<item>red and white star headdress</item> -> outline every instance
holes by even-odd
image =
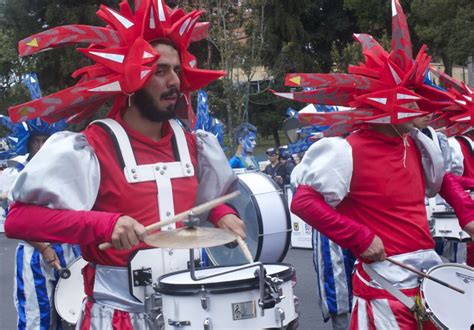
[[[349,66],[348,73],[314,74],[304,74],[296,73],[285,75],[285,85],[293,87],[310,87],[314,90],[290,93],[275,93],[276,95],[302,102],[327,105],[346,106],[353,109],[347,111],[327,113],[322,112],[301,114],[297,117],[306,124],[327,125],[338,125],[352,129],[355,125],[363,122],[400,124],[411,120],[415,117],[422,116],[445,107],[449,104],[449,94],[427,85],[423,85],[423,79],[429,65],[430,57],[425,53],[426,46],[421,48],[416,58],[412,60],[412,47],[405,15],[398,0],[392,0],[392,49],[390,53],[386,52],[378,42],[371,36],[367,34],[355,34],[354,38],[362,45],[365,62],[355,66]],[[414,102],[418,103],[419,109],[413,109],[408,106]]]
[[[464,83],[457,80],[443,72],[431,67],[430,71],[443,85],[451,94],[453,98],[453,102],[450,106],[443,109],[438,117],[429,124],[436,128],[446,127],[445,133],[449,136],[460,135],[474,128],[474,90]]]
[[[39,117],[51,123],[67,117],[72,121],[80,121],[91,115],[109,99],[116,98],[112,113],[124,107],[128,95],[142,88],[153,74],[156,68],[156,61],[160,56],[149,43],[158,39],[168,39],[176,46],[180,55],[182,69],[181,76],[181,92],[185,95],[206,85],[224,75],[223,71],[200,70],[196,66],[196,59],[187,49],[190,43],[207,37],[208,23],[197,23],[202,13],[198,9],[187,14],[180,9],[174,11],[164,4],[164,0],[135,0],[134,13],[126,0],[122,0],[118,12],[101,4],[97,16],[108,25],[101,27],[82,25],[69,25],[53,28],[29,37],[19,42],[19,56],[26,56],[50,49],[80,43],[89,43],[90,47],[77,49],[96,63],[79,69],[71,75],[80,79],[74,86],[39,99],[9,108],[10,118],[16,122]],[[192,112],[188,111],[188,116],[193,116]]]

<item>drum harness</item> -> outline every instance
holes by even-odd
[[[150,181],[155,181],[157,186],[157,196],[159,215],[159,219],[164,220],[173,217],[175,213],[173,198],[172,183],[172,179],[187,177],[191,177],[195,175],[195,170],[192,163],[186,139],[183,130],[176,120],[169,120],[169,123],[174,133],[171,143],[173,148],[174,158],[177,160],[173,162],[161,162],[152,164],[138,165],[137,164],[130,141],[126,132],[120,124],[112,119],[108,118],[95,121],[91,123],[99,126],[105,130],[111,138],[115,146],[119,161],[123,169],[126,181],[131,184]],[[147,280],[143,281],[143,285],[145,289],[144,313],[154,320],[159,322],[161,308],[157,298],[156,293],[149,295],[146,288],[151,279],[151,275],[142,274]],[[173,257],[173,249],[162,249],[164,262],[171,267],[176,267],[176,261]],[[171,230],[176,228],[176,224],[171,224],[161,230]],[[96,274],[100,274],[101,265],[95,265],[96,269]],[[121,290],[108,290],[112,296]],[[107,269],[107,277],[111,279],[110,273],[111,269]],[[136,304],[136,300],[132,298],[131,302]],[[126,306],[120,306],[125,310],[127,310]],[[124,297],[125,299],[130,301],[129,297]]]
[[[421,301],[419,294],[413,299],[404,294],[401,290],[392,285],[392,283],[377,273],[369,264],[363,263],[362,267],[366,273],[384,289],[392,295],[411,311],[413,312],[416,319],[417,320],[418,330],[424,329],[422,323],[427,320],[429,320],[430,311],[427,311]]]

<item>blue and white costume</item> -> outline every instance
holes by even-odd
[[[59,278],[57,271],[47,262],[39,251],[26,242],[20,241],[16,251],[15,262],[14,301],[18,316],[17,329],[61,329],[61,324],[54,309],[53,295],[55,286]],[[61,122],[50,125],[38,118],[29,122],[16,124],[9,128],[13,131],[8,138],[10,145],[9,155],[20,155],[9,161],[9,167],[3,172],[1,192],[5,192],[9,190],[15,179],[27,163],[28,142],[31,137],[35,135],[49,136],[56,132],[64,129],[66,124]],[[67,244],[52,244],[51,247],[55,252],[59,259],[61,266],[65,267],[81,255],[79,247]]]

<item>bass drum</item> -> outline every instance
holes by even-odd
[[[271,178],[264,174],[259,172],[248,172],[238,175],[240,195],[227,203],[233,207],[239,214],[241,218],[245,223],[247,234],[246,242],[253,257],[254,261],[260,261],[266,263],[282,262],[288,250],[291,237],[291,228],[290,215],[286,199],[282,191],[278,186]],[[216,247],[208,248],[206,250],[210,263],[215,266],[220,266],[235,265],[247,263],[246,259],[241,250],[237,245],[225,245]]]
[[[59,279],[55,289],[54,303],[57,312],[61,319],[71,325],[75,325],[80,318],[83,300],[87,297],[84,291],[83,284],[82,269],[87,265],[87,261],[80,257],[67,266],[71,273],[70,277],[66,279],[62,278]]]

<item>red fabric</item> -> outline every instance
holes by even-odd
[[[463,187],[459,183],[458,178],[451,173],[446,173],[444,177],[440,192],[439,193],[454,210],[458,219],[461,228],[463,228],[470,222],[474,221],[474,200],[471,199],[470,195],[465,192]]]
[[[458,142],[459,142],[464,159],[463,163],[464,171],[462,177],[474,178],[474,160],[473,153],[470,146],[466,140],[465,139],[465,138],[470,139],[469,137],[455,137]]]
[[[90,330],[91,326],[91,310],[94,303],[91,301],[87,301],[86,304],[85,309],[84,316],[82,320],[81,326],[81,330]]]
[[[474,243],[470,242],[468,242],[467,245],[467,258],[466,262],[468,266],[474,267]]]
[[[368,248],[374,238],[374,234],[370,229],[356,221],[339,213],[326,203],[322,195],[309,186],[300,185],[297,189],[291,203],[291,211],[313,227],[327,236],[342,247],[350,249],[358,256]]]
[[[425,185],[420,153],[412,139],[408,138],[409,144],[406,148],[406,158],[404,167],[404,145],[402,139],[398,137],[389,137],[370,129],[362,129],[349,136],[347,140],[352,147],[353,165],[353,172],[349,193],[336,208],[338,212],[359,222],[381,238],[388,256],[424,249],[431,249],[435,246],[429,230],[425,206]]]
[[[133,327],[131,321],[130,316],[128,312],[118,310],[114,310],[114,312],[112,322],[112,329],[115,330],[133,330]]]
[[[115,213],[95,211],[81,211],[59,210],[50,209],[45,207],[15,202],[10,208],[5,224],[5,233],[7,237],[21,239],[31,241],[40,241],[64,243],[77,244],[98,244],[105,241],[109,241],[114,227],[121,213]],[[40,226],[43,230],[37,230]]]
[[[212,209],[209,214],[208,219],[213,225],[217,227],[219,222],[223,216],[227,215],[228,214],[233,214],[239,217],[239,215],[233,208],[226,204],[222,204]]]
[[[457,180],[464,190],[474,190],[474,178],[461,176],[456,176]]]

